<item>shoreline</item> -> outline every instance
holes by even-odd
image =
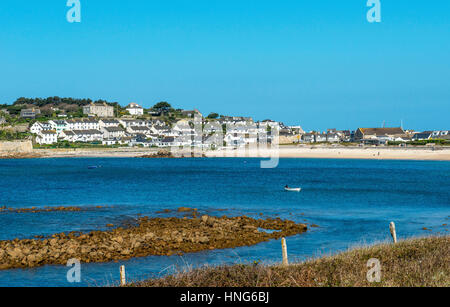
[[[442,147],[431,148],[419,147],[404,148],[390,147],[332,147],[310,146],[301,146],[289,145],[287,146],[280,146],[279,150],[263,149],[253,149],[247,150],[243,149],[223,151],[207,151],[201,152],[206,158],[257,158],[266,159],[270,157],[308,159],[346,159],[369,160],[404,160],[427,161],[450,161],[450,148]],[[95,149],[35,149],[30,153],[10,152],[0,153],[0,159],[19,159],[42,158],[147,158],[153,155],[157,158],[161,148],[116,148],[112,149],[108,148],[97,148]],[[178,154],[179,157],[190,157],[192,153],[185,151]]]

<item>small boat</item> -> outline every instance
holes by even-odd
[[[292,192],[300,192],[301,190],[301,188],[293,188],[285,187],[285,191]]]
[[[91,170],[100,168],[100,166],[88,166],[88,170],[89,168]]]

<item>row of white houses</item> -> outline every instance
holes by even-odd
[[[36,135],[36,142],[40,144],[53,144],[59,141],[78,142],[101,142],[106,145],[122,144],[165,147],[170,146],[210,146],[221,147],[224,143],[237,147],[259,143],[267,144],[271,138],[271,130],[279,128],[279,123],[268,121],[258,123],[248,122],[244,120],[232,120],[226,124],[219,121],[211,121],[206,123],[194,125],[192,121],[186,120],[180,120],[172,128],[161,121],[149,121],[133,119],[103,119],[99,120],[89,119],[80,119],[76,120],[51,120],[45,123],[37,122],[32,125],[30,129],[32,133]]]
[[[136,127],[146,127],[150,128],[156,126],[165,126],[165,122],[160,120],[123,119],[103,119],[83,118],[81,119],[55,120],[50,120],[47,122],[35,122],[30,128],[32,133],[36,134],[43,130],[55,130],[59,135],[62,131],[69,130],[98,130],[105,127],[116,127],[121,126],[125,128]],[[186,125],[189,123],[197,125],[210,125],[213,127],[222,127],[223,125],[247,127],[255,125],[259,128],[264,129],[268,129],[278,127],[283,127],[284,124],[268,120],[256,123],[251,118],[241,117],[224,117],[217,120],[206,122],[202,117],[198,122],[193,119],[181,120],[177,124]]]
[[[63,131],[72,130],[99,130],[106,127],[117,127],[121,126],[126,128],[131,127],[144,127],[161,126],[166,124],[162,121],[158,120],[153,120],[147,121],[135,119],[102,119],[98,120],[90,118],[82,118],[84,119],[62,120],[50,120],[47,122],[36,122],[30,127],[30,131],[35,134],[37,134],[41,131],[46,130],[52,130],[56,131],[60,135]]]
[[[414,134],[413,139],[414,140],[428,140],[439,139],[450,140],[450,132],[449,130],[445,130],[443,131],[430,131],[418,132]]]

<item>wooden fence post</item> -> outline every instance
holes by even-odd
[[[283,263],[282,261],[283,266],[288,266],[289,264],[288,260],[287,247],[286,239],[284,238],[282,238],[282,249]]]
[[[125,286],[126,284],[126,276],[125,267],[123,264],[120,268],[120,274],[121,286]]]
[[[392,237],[395,245],[397,243],[397,239],[396,230],[395,224],[396,223],[392,222],[390,224],[390,232],[392,236]]]

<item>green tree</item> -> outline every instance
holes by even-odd
[[[218,113],[213,113],[209,114],[207,118],[210,119],[216,119],[220,116],[219,115]]]
[[[153,110],[163,113],[168,113],[172,108],[172,106],[167,102],[158,102],[153,108]]]

